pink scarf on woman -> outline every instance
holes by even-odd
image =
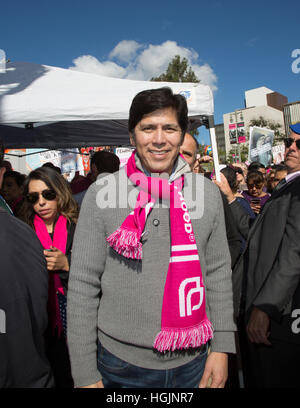
[[[109,245],[122,256],[133,259],[142,259],[142,246],[141,239],[147,218],[157,199],[169,200],[170,206],[171,254],[164,291],[161,321],[161,330],[157,335],[154,341],[154,348],[162,353],[177,350],[200,347],[213,337],[213,331],[212,326],[206,315],[205,300],[205,293],[197,247],[190,218],[182,192],[184,177],[182,176],[169,184],[168,180],[157,177],[148,177],[136,167],[135,158],[136,152],[133,152],[126,166],[127,177],[140,189],[134,211],[130,213],[119,228],[107,238]]]
[[[37,215],[35,215],[34,220],[34,227],[37,235],[44,249],[50,249],[51,245],[58,249],[65,254],[66,250],[67,238],[67,219],[62,215],[60,215],[55,225],[53,237],[53,241],[48,232],[45,224],[43,220]],[[60,315],[58,299],[55,293],[59,292],[64,295],[64,291],[62,285],[59,275],[57,271],[49,271],[49,295],[48,299],[49,315],[50,324],[53,330],[57,327],[58,332],[58,336],[60,336],[63,330],[62,322]]]

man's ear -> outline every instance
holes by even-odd
[[[0,189],[2,186],[4,173],[6,172],[6,168],[5,167],[1,167],[0,170]]]
[[[92,163],[91,166],[91,170],[93,175],[97,177],[97,176],[99,173],[99,172],[95,163]]]
[[[134,136],[135,135],[131,132],[129,132],[130,142],[132,146],[136,147]]]

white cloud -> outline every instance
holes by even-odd
[[[93,56],[87,55],[80,56],[73,61],[74,66],[69,68],[72,69],[85,72],[89,72],[105,76],[139,80],[148,80],[165,72],[169,63],[177,54],[182,58],[186,58],[197,76],[201,81],[201,83],[209,85],[213,91],[217,90],[217,77],[213,70],[207,63],[200,65],[197,62],[199,55],[195,50],[186,48],[178,45],[175,41],[167,41],[159,45],[154,45],[150,44],[147,46],[140,44],[135,41],[122,40],[109,54],[108,60],[102,62]],[[112,59],[116,59],[118,63],[112,61]]]
[[[256,46],[258,39],[259,38],[253,38],[249,39],[246,43],[247,46],[253,48]]]
[[[142,47],[143,46],[135,41],[129,40],[124,40],[120,42],[119,42],[115,48],[110,52],[109,57],[111,59],[115,58],[122,62],[128,63],[136,57],[137,51],[138,49]]]
[[[126,74],[126,69],[119,65],[111,61],[107,61],[101,62],[96,58],[90,55],[84,55],[72,60],[75,66],[69,68],[71,69],[83,72],[92,73],[104,76],[114,77],[119,78],[123,78]]]

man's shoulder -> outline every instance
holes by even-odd
[[[32,228],[31,228],[25,223],[16,217],[7,213],[8,212],[0,207],[0,220],[1,230],[4,235],[0,234],[7,244],[11,238],[18,241],[20,240],[28,242],[37,241],[38,239],[35,233]]]
[[[12,214],[12,211],[2,196],[0,194],[0,209],[5,210],[6,213]]]

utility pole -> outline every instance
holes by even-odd
[[[241,109],[234,111],[235,117],[236,131],[237,139],[238,155],[238,159],[241,164],[241,152],[240,143],[238,139],[238,122],[237,115],[239,114],[240,116],[240,120],[243,121],[243,114]]]

